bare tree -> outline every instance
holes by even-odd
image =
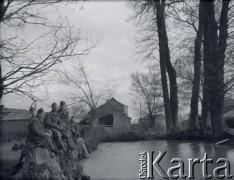
[[[82,104],[87,107],[88,111],[89,111],[90,121],[90,122],[92,126],[92,121],[94,116],[96,112],[95,112],[98,106],[104,102],[110,99],[113,94],[114,90],[116,86],[107,86],[103,85],[101,88],[99,84],[96,88],[92,83],[86,71],[84,66],[78,61],[77,61],[72,64],[73,68],[69,69],[69,73],[64,67],[63,70],[57,72],[59,79],[58,77],[58,81],[61,85],[65,85],[68,89],[68,92],[67,92],[69,100],[71,105],[78,104]]]
[[[215,18],[215,10],[214,1],[201,2],[204,14],[203,22],[204,24],[204,71],[208,72],[203,74],[207,77],[207,82],[203,87],[207,89],[209,101],[211,117],[211,121],[214,137],[217,138],[222,137],[224,130],[222,125],[224,100],[224,70],[225,54],[227,46],[228,30],[228,19],[229,5],[230,1],[223,1],[222,6],[220,18],[220,23],[219,27]],[[217,33],[219,29],[219,34]]]
[[[49,43],[46,44],[46,47],[51,47],[46,52],[41,52],[37,55],[32,55],[29,52],[28,54],[30,46],[25,47],[24,50],[20,49],[15,52],[10,51],[9,54],[5,51],[2,60],[2,65],[5,67],[4,72],[2,75],[3,85],[3,95],[12,93],[16,93],[26,95],[32,98],[34,94],[30,94],[30,89],[42,85],[43,81],[43,76],[48,75],[52,67],[58,64],[75,56],[85,55],[89,53],[94,46],[88,48],[80,51],[76,50],[77,43],[81,41],[80,37],[72,35],[71,29],[65,29],[62,35],[59,31],[61,32],[62,26],[59,30],[54,32],[52,39],[49,39]]]
[[[56,8],[55,4],[61,2],[61,0],[43,1],[44,2],[33,0],[23,2],[11,0],[0,0],[0,27],[7,27],[9,31],[15,32],[19,29],[30,27],[30,25],[42,27],[46,28],[48,32],[44,32],[32,40],[28,41],[21,39],[18,34],[10,33],[10,35],[4,38],[1,38],[0,45],[0,57],[1,61],[0,74],[0,99],[4,95],[14,93],[21,95],[25,95],[33,99],[38,99],[33,94],[33,89],[43,85],[44,80],[43,78],[49,74],[53,67],[64,61],[76,56],[86,55],[97,45],[93,42],[89,42],[87,37],[82,37],[79,29],[75,34],[68,21],[53,24],[46,16],[46,8]]]
[[[184,31],[186,35],[185,38],[181,38],[183,42],[179,47],[182,49],[188,49],[188,51],[183,51],[183,55],[178,59],[176,68],[180,79],[180,87],[186,86],[185,89],[194,89],[192,85],[194,82],[198,82],[199,78],[195,78],[195,75],[198,74],[195,70],[199,70],[198,65],[200,64],[201,72],[200,77],[201,81],[200,84],[200,88],[195,88],[198,91],[200,89],[200,94],[199,98],[202,103],[202,120],[201,129],[206,130],[208,126],[209,102],[209,94],[207,88],[203,88],[204,84],[207,84],[207,77],[209,77],[209,73],[207,73],[206,68],[203,72],[203,65],[202,58],[200,63],[194,61],[194,70],[192,70],[192,64],[190,63],[190,59],[195,59],[195,46],[191,43],[197,39],[192,38],[198,36],[199,30],[199,26],[202,26],[201,22],[201,18],[198,13],[199,2],[188,1],[188,2],[185,1],[182,6],[176,6],[176,3],[166,14],[176,20],[176,24],[180,26]],[[232,2],[230,2],[230,7],[228,12],[227,25],[227,37],[221,38],[227,41],[227,45],[221,47],[226,48],[224,64],[224,78],[223,82],[224,92],[225,97],[233,96],[232,90],[234,81],[233,80],[233,62],[232,58],[233,50],[233,17],[233,13]],[[215,13],[215,17],[218,27],[221,27],[221,19],[222,1],[215,1],[214,4]],[[191,102],[191,106],[195,107],[195,102]],[[194,119],[197,116],[191,115],[190,118]],[[186,31],[186,27],[189,31],[189,35]],[[191,109],[191,114],[194,114],[192,108]],[[200,54],[200,57],[203,58],[203,54]],[[192,123],[195,121],[189,121]],[[193,108],[194,110],[197,108]],[[194,50],[191,49],[194,48]]]
[[[151,57],[155,55],[155,50],[158,49],[159,51],[159,55],[161,75],[162,86],[164,101],[164,105],[166,120],[167,131],[171,133],[177,125],[178,121],[178,91],[176,73],[171,61],[169,46],[167,32],[165,18],[165,7],[170,6],[175,3],[181,1],[166,2],[165,0],[161,1],[153,1],[149,0],[147,1],[136,1],[131,3],[130,6],[135,12],[133,18],[137,20],[139,26],[143,26],[143,33],[147,34],[140,39],[143,41],[143,49],[147,49],[148,57]],[[168,74],[170,87],[170,96],[168,92],[167,76]]]
[[[191,81],[192,95],[191,97],[190,110],[189,124],[188,128],[191,130],[197,130],[199,129],[198,120],[198,105],[200,94],[199,96],[200,90],[201,73],[202,67],[202,57],[201,53],[202,41],[203,25],[201,20],[202,14],[201,7],[199,6],[198,8],[198,3],[196,2],[184,2],[183,5],[179,6],[174,5],[171,10],[168,11],[168,16],[172,17],[172,18],[186,26],[191,30],[194,31],[194,50],[192,50],[194,62],[193,60],[193,73],[189,72],[186,67],[186,66],[179,70],[179,71],[183,71],[187,76],[188,80]],[[190,41],[191,41],[191,37],[186,37]],[[190,52],[188,53],[191,53],[191,49]],[[199,13],[196,12],[198,11]],[[186,43],[181,43],[184,44]]]
[[[155,118],[157,114],[162,112],[163,110],[163,102],[162,98],[160,77],[159,74],[154,71],[150,71],[149,69],[148,73],[140,73],[138,72],[131,74],[131,85],[130,89],[133,93],[133,98],[138,100],[138,102],[141,101],[142,103],[142,107],[143,109],[149,117],[151,121],[152,126],[156,125],[155,124]]]
[[[69,108],[71,113],[74,117],[75,119],[79,119],[79,120],[83,118],[87,113],[87,111],[83,104],[77,104],[73,105]]]

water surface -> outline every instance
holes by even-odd
[[[217,159],[221,157],[228,159],[231,165],[231,172],[234,176],[234,147],[232,146],[216,145],[215,147],[212,143],[192,142],[166,141],[164,140],[159,141],[153,141],[124,142],[107,143],[103,143],[99,145],[97,150],[91,154],[90,158],[83,161],[84,172],[89,175],[94,179],[139,179],[139,171],[140,167],[139,156],[139,152],[144,151],[155,151],[155,159],[158,154],[160,150],[162,152],[167,151],[167,152],[160,162],[160,164],[166,172],[169,167],[173,166],[170,162],[172,158],[178,158],[182,159],[185,165],[185,174],[189,175],[188,174],[188,158],[198,158],[202,159],[207,152],[208,158],[214,158],[214,163],[208,163],[208,172],[212,175],[214,168],[223,165],[223,163],[217,164],[215,163]],[[204,179],[202,175],[202,164],[198,163],[200,164],[195,164],[195,179]],[[154,176],[156,180],[161,176],[154,170]],[[222,170],[220,174],[223,174]]]

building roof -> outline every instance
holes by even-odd
[[[101,105],[97,108],[95,109],[97,110],[101,108],[107,104],[112,101],[116,102],[121,105],[125,106],[127,106],[123,104],[118,101],[114,98],[112,97],[111,99],[106,101],[105,103]]]
[[[121,105],[123,106],[127,106],[123,104],[118,101],[114,98],[112,97],[111,99],[107,101],[103,104],[101,105],[97,108],[96,109],[96,110],[100,109],[110,102],[112,101],[116,102]],[[88,124],[89,120],[89,116],[87,115],[85,116],[77,123],[81,124],[87,122]],[[129,118],[131,119],[130,116]],[[89,112],[88,113],[89,115]]]
[[[31,114],[28,110],[22,109],[6,108],[5,109],[4,107],[4,112],[1,120],[3,121],[18,120],[24,120],[29,119],[33,116]]]

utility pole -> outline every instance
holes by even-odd
[[[140,119],[141,117],[141,100],[140,102]]]

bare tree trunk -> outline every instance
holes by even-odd
[[[199,9],[199,25],[196,40],[195,38],[194,55],[194,76],[193,81],[192,94],[190,106],[191,108],[190,113],[189,124],[188,128],[192,130],[197,130],[199,129],[198,118],[198,110],[199,94],[200,90],[201,72],[201,52],[202,36],[203,26],[202,19],[202,15],[201,4],[200,2]]]
[[[203,4],[203,10],[204,14],[203,18],[204,28],[204,91],[208,94],[204,94],[205,102],[203,98],[204,103],[208,102],[211,115],[211,121],[212,129],[214,136],[216,133],[215,129],[214,114],[214,104],[211,103],[215,103],[214,94],[211,93],[216,93],[214,89],[211,88],[217,88],[218,84],[218,79],[216,75],[215,68],[212,62],[213,61],[217,61],[217,53],[216,55],[217,49],[217,40],[218,38],[216,32],[217,34],[217,26],[216,21],[213,25],[211,24],[215,22],[211,22],[214,12],[213,5],[214,7],[213,1],[205,1],[207,2],[200,1],[201,4]],[[214,29],[212,31],[212,28],[216,28]],[[212,34],[214,36],[211,38]],[[206,107],[208,106],[206,103]]]
[[[174,68],[171,63],[170,58],[170,54],[169,50],[168,43],[167,35],[165,33],[166,38],[163,40],[165,40],[165,44],[166,55],[166,67],[169,78],[170,86],[170,101],[172,117],[173,124],[176,128],[178,124],[178,94],[177,79],[176,72]]]
[[[1,36],[0,38],[0,105],[2,100],[4,88],[3,85],[2,68],[2,63],[1,65],[2,60],[1,47],[2,49],[1,44]],[[2,19],[4,15],[4,0],[0,0],[0,32],[1,30],[1,25]],[[0,34],[1,35],[1,31]]]
[[[3,85],[2,71],[2,66],[0,61],[0,105],[2,100],[4,88]],[[0,58],[0,60],[1,60],[1,59]]]
[[[217,49],[218,57],[219,69],[218,73],[219,83],[219,89],[218,94],[219,100],[218,98],[219,103],[217,108],[220,109],[219,120],[220,120],[218,124],[215,125],[218,126],[214,129],[220,129],[222,130],[218,135],[219,137],[219,134],[222,135],[223,131],[223,128],[221,129],[223,121],[224,101],[224,97],[225,93],[224,88],[224,70],[225,54],[227,47],[228,29],[228,16],[229,6],[230,0],[226,0],[228,1],[222,1],[222,7],[220,19],[219,34],[218,51]]]
[[[151,119],[151,124],[154,129],[155,126],[155,119],[153,114],[151,112],[149,115],[150,121]]]
[[[165,21],[164,16],[165,2],[163,1],[160,5],[160,2],[155,2],[156,4],[156,13],[157,25],[159,41],[159,45],[160,61],[161,78],[163,94],[164,102],[165,115],[166,119],[166,124],[167,132],[170,133],[174,130],[174,123],[173,123],[171,107],[169,95],[168,90],[167,78],[166,71],[166,60],[167,62],[169,47],[167,50],[166,47],[168,47],[168,43],[166,33]]]
[[[90,127],[92,127],[94,126],[94,124],[95,110],[96,109],[91,109],[89,113],[90,125],[89,123]]]
[[[4,2],[4,0],[0,0],[0,24],[2,21],[2,19],[5,13]]]
[[[161,19],[160,28],[158,25],[158,30],[162,31],[161,32],[161,37],[162,35],[161,41],[163,41],[163,44],[165,48],[165,61],[166,69],[168,74],[170,86],[170,101],[171,111],[173,124],[176,128],[178,124],[178,95],[177,78],[176,71],[171,62],[170,56],[170,52],[168,42],[167,32],[166,29],[164,12],[165,8],[165,0],[163,0],[161,3],[160,8],[161,6],[161,13],[160,17]]]
[[[203,132],[206,132],[208,129],[209,125],[208,121],[210,109],[209,106],[209,94],[207,88],[207,75],[205,75],[206,74],[207,74],[205,69],[204,69],[204,78],[203,93],[202,108],[202,119],[201,128]]]
[[[204,62],[207,62],[206,68],[208,75],[208,83],[207,83],[209,95],[210,113],[211,117],[211,121],[213,132],[214,138],[218,138],[222,136],[224,132],[222,121],[223,117],[223,112],[224,92],[223,87],[224,89],[224,84],[223,80],[225,52],[226,48],[227,28],[227,17],[228,11],[229,1],[223,1],[222,12],[221,10],[220,27],[220,38],[225,38],[220,40],[218,45],[218,28],[216,20],[215,21],[214,1],[205,1],[204,4],[204,29],[205,27],[204,36],[204,54],[210,54],[205,56],[204,57]],[[225,46],[221,48],[222,44]]]

